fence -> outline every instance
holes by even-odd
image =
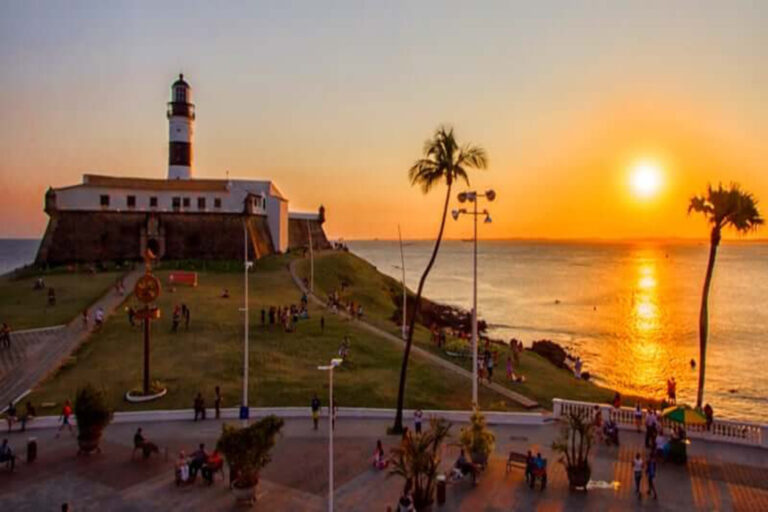
[[[708,430],[705,425],[686,425],[686,432],[689,437],[738,444],[768,448],[768,425],[757,423],[715,419]],[[628,407],[616,408],[610,405],[559,399],[553,399],[553,414],[554,418],[560,418],[572,412],[583,412],[593,416],[597,406],[601,411],[604,419],[612,417],[621,428],[628,429],[635,428],[635,409]],[[677,424],[665,418],[662,418],[662,427],[670,430]],[[644,425],[646,414],[643,410],[642,425]]]

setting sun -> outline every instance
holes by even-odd
[[[637,162],[631,169],[630,174],[630,185],[633,193],[640,198],[647,198],[655,196],[658,192],[661,186],[662,180],[662,170],[661,166],[654,162],[648,161]]]

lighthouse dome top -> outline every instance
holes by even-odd
[[[184,80],[184,76],[181,72],[178,79],[174,82],[172,86],[175,88],[178,87],[190,88],[189,84]]]

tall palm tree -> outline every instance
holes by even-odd
[[[400,376],[396,416],[392,432],[402,432],[402,417],[407,369],[417,315],[420,309],[423,287],[435,261],[441,244],[449,205],[452,186],[459,178],[469,185],[468,171],[470,168],[483,169],[487,168],[487,158],[484,148],[470,145],[459,146],[455,139],[453,128],[443,126],[437,129],[433,137],[425,142],[423,158],[417,160],[409,170],[409,178],[412,185],[419,185],[425,194],[429,192],[437,185],[444,182],[447,186],[440,227],[430,259],[420,279],[414,304],[409,319],[407,335]]]
[[[697,212],[704,214],[711,226],[709,259],[702,293],[699,323],[699,376],[696,406],[702,408],[706,365],[706,349],[708,338],[708,301],[717,250],[721,240],[722,228],[731,227],[740,233],[746,233],[755,229],[764,222],[757,208],[757,201],[752,194],[744,191],[736,184],[731,184],[727,190],[721,184],[715,189],[709,184],[706,195],[691,198],[688,208],[688,213]]]

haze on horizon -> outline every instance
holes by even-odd
[[[226,3],[82,2],[49,5],[8,1],[0,5],[0,183],[0,237],[41,237],[48,219],[42,211],[45,188],[79,183],[84,172],[160,178],[167,174],[167,126],[165,107],[174,77],[182,70],[192,86],[196,108],[195,177],[260,177],[273,179],[295,208],[313,210],[322,203],[328,209],[327,231],[331,237],[393,239],[400,223],[406,238],[433,238],[444,191],[439,188],[426,197],[407,183],[407,171],[438,124],[453,124],[460,141],[482,145],[489,153],[490,169],[473,174],[473,187],[496,189],[499,198],[491,206],[494,223],[480,228],[485,238],[576,238],[605,239],[706,237],[703,218],[685,215],[689,196],[703,192],[708,182],[737,182],[768,206],[768,101],[768,2],[532,2],[524,3],[417,2],[369,3],[270,2]],[[650,195],[633,193],[631,171],[644,161],[659,167],[661,179]],[[469,237],[472,225],[467,219],[447,223],[448,238]]]

